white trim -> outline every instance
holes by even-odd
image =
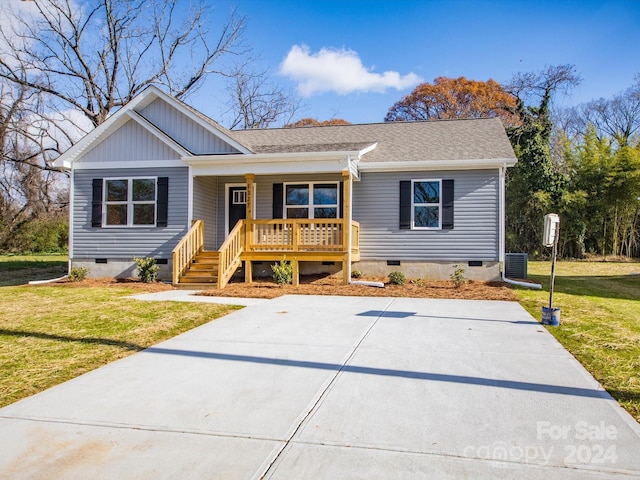
[[[234,175],[243,176],[248,172],[258,175],[272,175],[305,174],[340,173],[347,168],[347,158],[339,160],[287,162],[269,161],[256,163],[246,162],[231,162],[214,165],[215,164],[201,165],[191,164],[193,169],[193,174],[197,176],[230,176]]]
[[[514,166],[518,160],[509,158],[507,159],[487,159],[443,160],[421,161],[370,162],[360,162],[358,166],[359,170],[373,172],[421,171],[436,170],[463,170],[482,169],[501,168],[504,164],[508,167]]]
[[[74,253],[74,237],[73,233],[74,223],[74,201],[75,187],[74,189],[75,181],[75,170],[72,168],[71,170],[69,192],[69,205],[68,246],[68,272],[70,272],[72,267],[72,261]]]
[[[245,164],[262,163],[267,162],[271,163],[275,161],[280,162],[314,161],[329,160],[337,160],[346,161],[349,156],[360,156],[361,151],[327,151],[323,152],[305,152],[242,154],[213,154],[188,156],[182,159],[187,163],[195,165],[204,164],[220,165],[227,163],[236,163],[240,162]]]
[[[360,157],[376,147],[377,142],[362,150],[354,151],[306,152],[245,154],[218,154],[181,157],[186,164],[193,166],[197,175],[243,175],[248,171],[260,175],[302,173],[340,173],[348,168],[352,171],[355,177],[359,177],[358,172],[358,164]]]
[[[224,196],[225,204],[225,209],[224,213],[225,217],[225,239],[227,238],[230,232],[229,229],[229,192],[230,188],[239,187],[246,187],[246,183],[225,183],[225,198]],[[256,213],[256,187],[257,185],[254,181],[253,186],[253,219],[255,219]]]
[[[177,160],[156,160],[134,161],[114,161],[107,164],[100,162],[81,162],[73,164],[73,170],[94,170],[117,169],[146,168],[150,168],[154,169],[160,168],[183,167],[188,166],[181,160],[175,159]]]
[[[111,228],[153,228],[157,227],[158,203],[158,176],[145,176],[123,177],[119,177],[104,177],[102,180],[103,184],[102,207],[102,228],[110,229]],[[133,201],[133,180],[153,180],[155,185],[154,201]],[[113,201],[107,202],[107,189],[106,185],[108,181],[116,181],[119,180],[127,180],[127,198],[126,202],[122,201]],[[133,224],[134,212],[134,205],[150,205],[154,205],[154,224]],[[122,205],[126,203],[127,211],[127,223],[114,225],[107,224],[107,205]]]
[[[411,179],[411,230],[442,230],[442,212],[443,208],[442,201],[442,179]],[[438,207],[439,211],[438,220],[438,227],[433,227],[415,226],[415,210],[416,204],[414,203],[415,195],[414,185],[418,182],[437,182],[439,185],[439,191],[438,196],[439,200]],[[420,203],[416,206],[436,207],[436,204],[425,204]]]
[[[304,185],[315,186],[316,184],[329,185],[335,184],[337,193],[336,213],[336,217],[330,217],[333,218],[340,219],[339,212],[340,214],[340,207],[341,193],[340,191],[341,181],[301,181],[297,182],[283,182],[283,206],[282,204],[283,212],[283,218],[287,220],[287,208],[308,208],[308,215],[306,218],[311,219],[315,218],[313,210],[315,208],[334,208],[333,205],[320,205],[316,206],[313,202],[313,188],[309,188],[309,203],[305,205],[292,205],[288,206],[286,202],[286,189],[288,185]]]

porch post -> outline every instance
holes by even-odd
[[[342,265],[343,277],[343,282],[346,286],[350,280],[350,251],[351,247],[350,242],[351,220],[351,174],[349,169],[342,171],[343,183],[343,217],[342,221],[343,225],[342,231],[343,257]]]
[[[253,187],[255,178],[255,174],[245,174],[246,186],[246,214],[244,236],[244,248],[245,252],[248,252],[253,229],[252,221],[254,217],[253,207],[254,203],[253,195],[254,197]],[[252,264],[250,259],[246,259],[244,271],[245,273],[245,283],[252,283]]]
[[[291,260],[292,268],[292,285],[294,286],[298,286],[299,284],[299,264],[298,259],[294,258]]]

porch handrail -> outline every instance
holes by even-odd
[[[218,288],[224,288],[241,262],[240,257],[243,252],[245,225],[245,220],[239,220],[219,249],[218,284]]]
[[[198,253],[204,250],[204,222],[201,220],[195,220],[191,228],[173,250],[172,281],[174,285],[179,283],[180,276],[184,273]]]

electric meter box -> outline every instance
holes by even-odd
[[[559,226],[560,220],[558,214],[547,214],[544,218],[544,226],[543,245],[546,247],[552,247],[556,241],[559,230]]]

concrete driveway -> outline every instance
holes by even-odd
[[[244,309],[32,397],[0,409],[0,477],[39,479],[159,479],[233,479],[452,478],[583,479],[640,478],[640,427],[552,337],[516,303],[502,302],[391,298],[285,296]]]

